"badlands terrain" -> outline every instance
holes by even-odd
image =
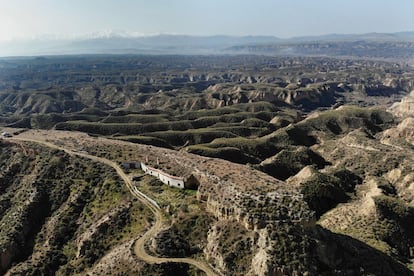
[[[76,57],[43,57],[0,60],[0,119],[3,135],[0,145],[0,273],[11,275],[100,275],[105,274],[138,275],[412,275],[414,267],[414,175],[413,171],[414,113],[414,72],[411,64],[391,61],[340,59],[321,57],[209,56],[80,56]],[[173,176],[189,178],[194,185],[192,189],[179,189],[168,186],[139,169],[126,167],[125,162],[143,162]]]

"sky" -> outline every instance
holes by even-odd
[[[377,32],[387,32],[414,31],[414,0],[408,0],[245,0],[0,0],[0,41],[16,38],[31,38],[44,35],[56,35],[61,37],[83,35],[111,30],[132,32],[145,35],[164,33],[173,34],[204,35],[269,35],[284,38],[300,36],[308,36],[337,33],[346,34]]]

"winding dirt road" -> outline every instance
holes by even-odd
[[[7,139],[16,142],[18,141],[38,143],[51,148],[61,150],[71,155],[74,155],[86,158],[96,162],[102,163],[113,168],[125,183],[129,191],[139,200],[152,211],[155,217],[155,222],[149,230],[134,243],[134,252],[138,258],[147,263],[153,264],[157,264],[170,262],[177,263],[186,263],[192,265],[205,272],[207,276],[213,275],[217,275],[207,263],[189,258],[162,258],[149,255],[145,249],[145,245],[149,239],[157,234],[163,227],[163,219],[161,211],[158,205],[146,195],[134,188],[132,182],[124,172],[121,167],[114,162],[105,158],[100,157],[88,154],[89,153],[75,151],[62,147],[46,141],[27,138],[12,137]]]

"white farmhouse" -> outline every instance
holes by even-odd
[[[149,166],[142,162],[141,163],[141,168],[144,172],[157,178],[162,182],[167,185],[182,189],[184,189],[185,185],[184,178],[170,175],[158,169]]]
[[[6,138],[11,137],[13,136],[8,132],[4,131],[6,132],[2,132],[1,135],[1,136]]]

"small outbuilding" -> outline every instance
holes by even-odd
[[[124,162],[122,165],[123,168],[126,169],[140,169],[141,167],[141,162],[135,161],[131,161],[129,162]]]
[[[9,132],[5,131],[6,132],[2,132],[1,135],[2,137],[7,138],[12,137],[12,136]]]

